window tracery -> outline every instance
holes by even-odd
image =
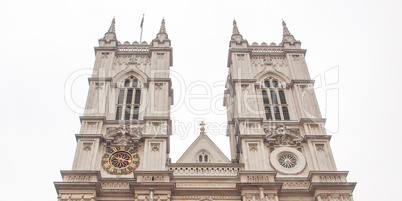
[[[138,120],[139,116],[139,109],[141,100],[141,90],[138,86],[138,80],[135,76],[130,76],[124,80],[124,84],[123,85],[119,90],[117,105],[116,114],[115,120]]]
[[[266,120],[273,120],[277,121],[282,120],[290,120],[290,118],[287,101],[286,100],[284,85],[278,80],[274,78],[270,77],[263,81],[264,85],[262,89],[262,94]]]

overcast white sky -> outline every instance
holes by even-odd
[[[2,41],[0,47],[0,87],[0,122],[2,129],[0,150],[2,160],[0,168],[1,187],[0,192],[2,200],[55,200],[57,195],[52,182],[61,180],[59,170],[71,170],[76,144],[74,134],[78,133],[80,128],[79,117],[86,100],[88,85],[87,79],[94,62],[94,47],[107,30],[113,17],[116,16],[116,26],[118,41],[139,41],[141,16],[145,13],[143,40],[152,41],[159,29],[161,19],[165,16],[167,32],[172,41],[174,61],[171,74],[183,80],[173,78],[176,104],[173,108],[172,118],[174,125],[190,125],[188,133],[176,130],[171,139],[172,147],[170,156],[175,162],[198,135],[198,127],[193,124],[202,120],[224,124],[227,120],[220,98],[224,90],[223,84],[227,75],[227,52],[232,29],[232,19],[236,18],[240,32],[248,42],[280,42],[282,36],[281,17],[285,20],[291,33],[302,42],[302,48],[308,49],[306,57],[311,76],[321,78],[321,86],[316,89],[322,112],[328,111],[328,125],[333,135],[331,143],[338,169],[350,171],[348,180],[358,182],[354,195],[356,200],[394,200],[399,194],[402,167],[400,160],[402,135],[399,129],[402,99],[400,95],[402,30],[402,1],[361,1],[290,1],[286,0],[264,1],[209,1],[73,1],[18,1],[4,0],[0,8],[0,33]],[[193,82],[204,82],[206,86],[213,86],[207,95],[196,100],[189,99]],[[215,132],[207,128],[207,132],[225,154],[229,154],[228,140],[224,132]],[[324,76],[325,72],[335,75],[339,69],[339,82],[329,85],[329,77]],[[68,89],[73,89],[67,103],[64,98],[66,80]],[[330,94],[331,101],[326,101],[326,93]],[[339,91],[339,102],[334,94]],[[203,114],[193,109],[206,110]],[[74,82],[68,79],[71,74]]]

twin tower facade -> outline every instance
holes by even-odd
[[[80,133],[76,134],[77,146],[72,170],[61,170],[62,181],[55,183],[59,201],[197,201],[201,200],[248,201],[352,201],[355,183],[346,181],[348,171],[337,171],[330,145],[331,136],[326,134],[325,121],[321,116],[313,88],[314,82],[310,77],[305,60],[306,49],[301,49],[301,42],[296,40],[283,21],[283,38],[280,44],[249,44],[240,33],[235,20],[229,48],[228,74],[224,96],[224,104],[227,109],[228,126],[227,131],[231,153],[229,157],[225,156],[208,136],[207,131],[202,128],[199,136],[175,164],[169,159],[171,129],[170,108],[173,103],[173,91],[169,71],[172,64],[172,48],[163,19],[158,35],[149,44],[145,42],[121,43],[117,40],[115,30],[115,19],[103,38],[99,39],[99,46],[95,48],[96,59],[92,76],[89,80],[89,91],[84,115],[80,117],[81,123]]]

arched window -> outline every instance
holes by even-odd
[[[272,120],[271,108],[269,107],[265,107],[265,112],[267,121],[268,120]]]
[[[265,88],[266,87],[270,88],[268,87],[270,87],[270,82],[268,81],[264,81]]]
[[[279,95],[281,104],[286,104],[286,100],[285,96],[284,91],[279,91]]]
[[[139,109],[141,98],[141,89],[137,88],[138,84],[138,79],[133,76],[131,76],[124,80],[123,88],[122,86],[119,91],[117,104],[116,115],[116,120],[138,120],[139,116]]]
[[[286,101],[284,84],[281,82],[277,80],[272,78],[267,78],[269,79],[264,80],[264,86],[262,90],[262,96],[263,100],[266,119],[267,120],[272,120],[276,121],[285,120],[290,120],[290,117],[288,109],[287,101]],[[279,95],[279,100],[278,98]]]
[[[290,120],[289,111],[288,113],[288,108],[286,107],[282,107],[283,115],[285,120]]]
[[[274,107],[274,115],[276,120],[280,120],[281,119],[280,110],[279,112],[279,107]]]
[[[204,151],[203,151],[199,153],[198,156],[198,160],[195,160],[199,163],[206,163],[210,162],[211,159],[208,154]]]
[[[262,92],[263,100],[264,104],[269,104],[269,99],[267,91],[263,90]]]
[[[278,102],[276,92],[277,91],[274,90],[270,91],[271,93],[272,104],[278,104]]]

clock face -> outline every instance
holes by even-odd
[[[138,167],[140,160],[138,153],[132,148],[128,147],[111,147],[105,154],[102,159],[102,165],[103,167],[108,173],[117,175],[128,174],[132,172]]]

